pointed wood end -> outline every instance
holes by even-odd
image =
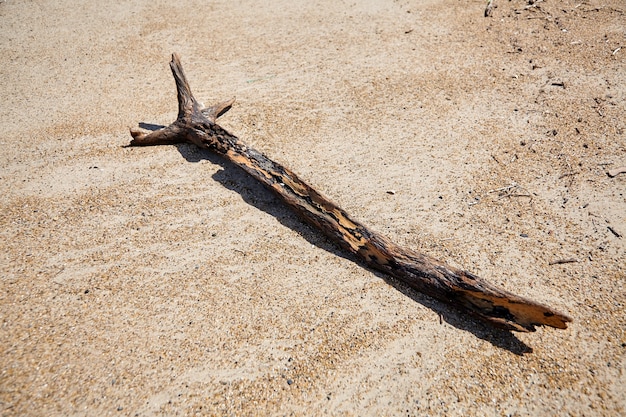
[[[491,294],[487,292],[469,291],[463,291],[459,301],[471,311],[487,321],[499,327],[522,332],[535,332],[535,326],[547,326],[560,329],[567,329],[567,323],[572,322],[572,318],[545,305],[503,291],[499,294]]]
[[[229,100],[224,101],[215,105],[201,110],[201,113],[208,119],[212,122],[214,122],[225,113],[230,110],[236,99],[235,96]]]
[[[133,138],[128,146],[144,146],[167,145],[181,143],[185,143],[189,141],[184,129],[182,129],[179,123],[175,122],[164,128],[153,131],[149,131],[141,128],[131,128],[130,133]]]

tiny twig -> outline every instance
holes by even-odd
[[[612,234],[618,238],[620,238],[623,236],[615,230],[615,229],[610,226],[607,226],[607,228]]]
[[[484,11],[484,17],[489,17],[492,13],[494,6],[494,0],[488,0],[487,3],[486,7]]]
[[[612,178],[620,174],[626,173],[626,166],[624,166],[610,170],[607,172],[608,176]]]
[[[590,106],[595,109],[598,114],[602,117],[604,117],[604,113],[602,111],[604,100],[600,98],[594,98],[594,102],[597,104],[594,106]]]
[[[560,259],[549,262],[548,265],[554,265],[572,263],[577,263],[580,261],[577,259],[573,258],[570,258],[566,259]]]
[[[488,193],[501,192],[505,191],[509,191],[512,189],[519,187],[519,186],[517,183],[513,182],[512,184],[507,186],[496,189],[495,189],[488,191]]]
[[[498,200],[505,198],[518,197],[527,197],[532,200],[533,196],[529,193],[514,193],[513,191],[517,189],[526,191],[525,189],[515,182],[510,184],[510,185],[488,191],[488,193],[498,193],[499,195]]]

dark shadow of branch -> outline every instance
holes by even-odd
[[[141,128],[144,129],[151,131],[154,131],[162,129],[166,127],[167,126],[156,124],[155,124],[141,122],[137,125]]]

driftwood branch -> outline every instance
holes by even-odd
[[[469,272],[452,267],[431,257],[399,246],[353,219],[343,210],[300,179],[295,173],[242,143],[239,139],[215,123],[216,119],[231,108],[234,98],[204,110],[192,95],[178,55],[174,53],[170,66],[177,85],[179,110],[177,120],[167,127],[151,132],[140,129],[131,129],[132,140],[129,146],[143,146],[182,143],[191,143],[218,153],[239,167],[273,191],[302,218],[320,230],[341,247],[355,255],[368,266],[392,276],[419,291],[474,315],[496,326],[517,331],[534,331],[536,326],[544,325],[564,329],[571,320],[568,316],[549,307],[498,288]]]

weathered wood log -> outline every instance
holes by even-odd
[[[152,132],[135,128],[131,129],[132,140],[128,146],[143,146],[185,143],[191,143],[218,153],[242,169],[274,192],[303,219],[320,230],[342,248],[353,254],[368,266],[394,277],[421,292],[472,314],[498,327],[525,332],[534,331],[536,326],[544,325],[564,329],[572,318],[549,307],[498,288],[469,272],[452,267],[431,257],[399,246],[353,219],[343,210],[304,182],[292,171],[242,143],[239,139],[215,123],[216,119],[231,108],[234,98],[204,110],[192,95],[178,55],[173,54],[170,66],[177,85],[179,112],[177,120],[167,127]]]

